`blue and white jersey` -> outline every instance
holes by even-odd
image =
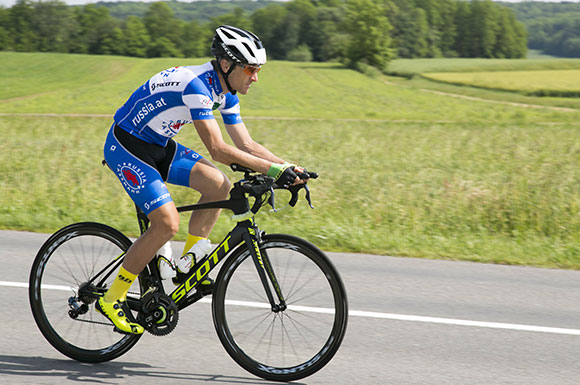
[[[219,110],[226,124],[233,124],[241,122],[239,100],[237,96],[223,90],[211,62],[198,66],[175,67],[165,70],[155,75],[133,93],[126,103],[118,109],[114,117],[115,123],[123,129],[146,142],[166,146],[168,140],[179,132],[182,126],[195,120],[214,119],[213,110]]]

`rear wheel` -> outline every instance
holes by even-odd
[[[213,296],[213,316],[217,333],[223,345],[232,358],[246,370],[264,379],[278,381],[292,381],[311,375],[326,365],[335,354],[345,336],[348,314],[346,293],[339,274],[325,254],[313,245],[299,238],[283,235],[266,235],[260,247],[262,258],[269,260],[285,300],[281,309],[272,309],[258,275],[256,266],[248,250],[244,247],[239,248],[226,262],[220,271]]]
[[[121,263],[123,255],[131,245],[131,241],[120,232],[106,225],[86,222],[74,224],[61,229],[49,238],[40,249],[33,264],[29,281],[29,299],[35,321],[42,333],[52,346],[65,355],[76,360],[87,362],[102,362],[117,358],[132,348],[139,339],[141,335],[123,335],[113,331],[113,325],[95,310],[96,293],[103,293],[110,286]],[[138,299],[143,290],[139,277],[133,284],[129,292],[128,300]]]

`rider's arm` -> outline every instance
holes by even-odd
[[[268,160],[275,163],[285,163],[285,161],[275,155],[266,148],[252,139],[247,128],[243,122],[233,124],[225,124],[226,130],[237,148],[243,151],[251,154],[257,157]]]
[[[247,128],[240,117],[240,109],[238,96],[227,93],[223,103],[218,109],[222,115],[226,129],[229,135],[237,148],[256,157],[267,160],[278,165],[284,165],[289,164],[252,139]],[[299,172],[303,172],[303,168],[298,168]]]
[[[254,170],[258,172],[266,174],[272,165],[272,163],[278,163],[274,160],[268,160],[237,148],[226,143],[223,139],[220,129],[215,119],[208,119],[206,120],[195,120],[193,123],[200,137],[211,156],[214,161],[228,165],[236,163]]]
[[[225,124],[227,132],[232,139],[237,148],[248,153],[260,158],[268,160],[276,164],[288,164],[287,162],[275,155],[266,148],[252,139],[247,128],[243,122],[232,124]],[[294,171],[300,173],[305,172],[304,168],[298,166],[294,166]],[[302,183],[304,182],[297,177],[293,183]]]
[[[236,146],[241,150],[263,159],[269,160],[274,163],[283,164],[287,163],[286,161],[276,156],[266,148],[252,139],[247,128],[243,122],[233,124],[225,124],[226,130]],[[295,165],[295,172],[304,172],[304,168]]]

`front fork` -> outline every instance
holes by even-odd
[[[287,306],[276,276],[272,266],[271,262],[265,249],[260,249],[261,243],[262,245],[261,234],[257,227],[255,226],[248,228],[248,231],[243,234],[242,237],[247,246],[255,265],[267,297],[271,305],[272,311],[276,313],[286,310]],[[271,291],[273,287],[274,293]],[[273,296],[276,295],[277,299]]]

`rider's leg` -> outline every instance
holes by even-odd
[[[110,288],[98,302],[98,309],[115,324],[118,329],[125,332],[139,334],[143,333],[143,327],[128,320],[121,307],[126,298],[127,293],[134,280],[150,261],[161,246],[175,235],[179,226],[179,216],[174,203],[171,201],[152,211],[148,216],[150,223],[148,230],[130,247],[125,256],[124,262]]]
[[[189,174],[194,164],[200,159],[200,155],[170,140],[165,148],[139,140],[117,126],[113,126],[109,132],[104,148],[104,155],[107,163],[133,201],[150,219],[150,227],[130,248],[126,254],[124,262],[111,287],[98,301],[96,305],[97,309],[113,322],[118,329],[132,333],[143,333],[143,327],[130,321],[123,308],[127,293],[132,283],[162,245],[172,238],[177,231],[179,223],[179,216],[166,185],[164,181],[168,176],[170,170],[175,170],[172,174],[173,183],[187,186],[189,182]]]
[[[124,301],[130,286],[134,277],[138,275],[152,259],[158,249],[175,235],[179,227],[179,216],[173,201],[171,201],[152,211],[148,216],[150,221],[150,225],[146,232],[132,244],[126,253],[122,268],[132,276],[127,277],[127,274],[118,274],[112,285],[105,294],[104,299],[107,302],[113,302],[117,300]]]
[[[190,173],[190,187],[201,193],[198,203],[217,201],[226,199],[231,186],[227,176],[216,167],[209,160],[203,159],[195,164]],[[188,253],[197,242],[201,241],[205,241],[207,246],[200,246],[201,254],[205,254],[211,250],[207,239],[219,217],[221,210],[217,209],[211,209],[207,210],[199,210],[193,211],[189,222],[188,235],[182,255],[185,257],[177,262],[178,272],[188,272],[195,260],[194,256]],[[204,280],[201,284],[211,284],[211,280]],[[204,255],[198,255],[197,258],[201,257]]]
[[[226,175],[210,162],[206,159],[202,159],[192,168],[190,176],[190,187],[201,193],[199,203],[223,200],[227,199],[231,184]],[[210,209],[208,210],[197,210],[192,213],[189,223],[189,234],[207,239],[219,217],[221,209]]]
[[[150,226],[141,237],[136,240],[126,253],[123,265],[128,271],[135,274],[139,274],[152,259],[156,252],[168,241],[176,234],[179,229],[179,215],[173,201],[171,201],[152,211],[148,216],[150,222]]]

